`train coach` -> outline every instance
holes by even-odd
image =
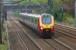
[[[40,35],[46,35],[44,36],[51,34],[55,33],[54,32],[54,17],[52,15],[48,14],[40,14],[42,15],[38,14],[32,14],[24,13],[20,13],[20,15],[19,20],[24,23],[26,24],[33,29],[39,32]]]

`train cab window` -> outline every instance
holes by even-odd
[[[42,18],[42,23],[46,24],[50,24],[51,20],[51,15],[43,15]]]

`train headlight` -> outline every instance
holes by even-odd
[[[40,27],[41,30],[44,28]]]

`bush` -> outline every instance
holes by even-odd
[[[73,24],[73,19],[74,21],[73,15],[72,15],[68,13],[64,13],[63,23],[64,22],[69,24]]]

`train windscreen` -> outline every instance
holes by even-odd
[[[43,15],[42,19],[42,23],[46,24],[50,24],[51,23],[51,19],[50,15]]]

